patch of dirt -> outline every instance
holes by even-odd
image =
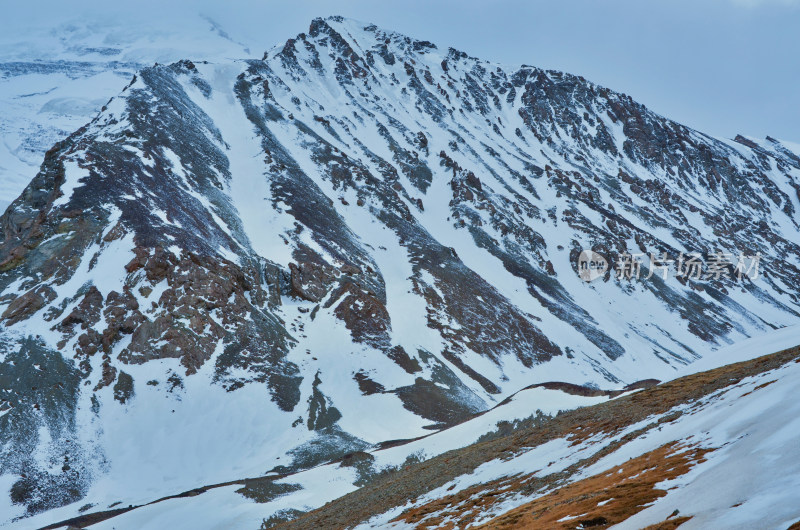
[[[534,528],[573,529],[578,526],[585,528],[607,528],[623,521],[642,510],[649,504],[666,495],[666,491],[655,486],[662,481],[674,479],[686,473],[695,465],[703,462],[710,449],[684,448],[675,443],[671,443],[632,459],[603,473],[572,483],[549,494],[517,508],[478,527],[498,529]],[[410,522],[410,513],[404,515],[403,520]]]

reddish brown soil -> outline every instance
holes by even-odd
[[[510,511],[477,528],[490,529],[547,528],[568,530],[580,525],[586,528],[606,528],[624,521],[667,493],[655,486],[662,481],[675,478],[688,472],[694,464],[704,462],[704,455],[712,450],[694,448],[678,453],[679,445],[671,443],[644,454],[606,472],[570,484],[538,499]],[[681,524],[669,519],[660,525],[670,524],[673,528]],[[601,502],[606,502],[601,507],[597,504]],[[571,518],[562,522],[565,517]]]

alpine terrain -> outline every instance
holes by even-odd
[[[399,526],[605,527],[612,524],[747,527],[769,510],[777,527],[799,521],[796,434],[797,349],[800,308],[800,146],[772,139],[716,139],[660,116],[629,97],[574,75],[527,66],[505,67],[357,21],[330,16],[255,60],[201,56],[140,68],[92,120],[45,151],[38,172],[0,218],[0,521],[11,527],[153,528]],[[593,282],[583,281],[578,256],[591,249],[608,263]],[[772,465],[774,482],[732,480],[741,462],[746,476]],[[687,255],[701,254],[704,274],[684,274]],[[629,254],[644,254],[638,277],[625,268]],[[716,482],[729,484],[714,500],[698,501]],[[745,275],[738,257],[750,257]]]
[[[207,59],[237,58],[250,56],[250,50],[230,37],[217,22],[209,18],[184,16],[179,33],[165,21],[149,19],[146,25],[134,20],[75,20],[42,27],[30,27],[12,23],[0,35],[0,105],[3,109],[0,124],[0,207],[3,211],[20,194],[37,170],[44,154],[56,142],[62,140],[90,120],[111,97],[115,97],[136,71],[157,62],[169,63],[191,56],[201,56]]]

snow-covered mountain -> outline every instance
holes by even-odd
[[[49,27],[27,27],[23,24],[5,28],[0,37],[0,172],[0,207],[3,211],[22,191],[36,172],[46,151],[94,117],[103,105],[120,92],[137,70],[157,63],[169,63],[182,59],[200,57],[205,59],[242,58],[251,56],[249,48],[229,36],[219,24],[208,18],[185,16],[179,31],[164,21],[151,20],[145,25],[134,20],[75,19]]]
[[[47,151],[38,173],[0,219],[0,300],[2,360],[0,364],[0,481],[9,494],[0,505],[8,520],[64,506],[45,515],[50,522],[80,513],[140,504],[208,485],[305,469],[394,440],[419,437],[474,417],[535,383],[555,382],[613,390],[648,378],[666,380],[708,350],[797,322],[800,284],[800,149],[774,140],[717,140],[659,116],[626,96],[572,75],[527,66],[506,68],[355,21],[334,17],[314,20],[308,30],[256,60],[187,60],[144,68],[86,125]],[[614,267],[624,253],[665,253],[678,263],[681,252],[761,255],[759,277],[686,278],[671,273],[637,281],[616,278]],[[578,276],[577,259],[583,248],[598,251],[613,265],[602,278],[588,284]],[[554,412],[546,394],[532,393],[530,409]]]

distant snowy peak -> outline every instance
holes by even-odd
[[[137,17],[121,22],[118,18],[113,20],[75,18],[51,27],[19,27],[0,36],[0,62],[22,61],[42,62],[63,61],[107,62],[113,61],[143,63],[170,62],[180,58],[243,58],[251,55],[247,46],[229,35],[219,23],[207,16],[186,14],[181,28],[175,28],[171,21],[154,18],[145,23]]]
[[[186,16],[179,30],[157,19],[142,23],[130,19],[124,22],[78,19],[64,22],[54,27],[17,28],[0,35],[0,106],[3,118],[0,122],[0,207],[3,211],[12,200],[18,196],[38,169],[44,154],[52,145],[89,121],[111,97],[117,95],[137,70],[157,63],[168,63],[187,58],[217,59],[249,57],[250,50],[230,36],[217,22],[209,18]]]
[[[719,141],[653,113],[630,98],[572,75],[525,66],[508,69],[355,21],[335,17],[314,20],[308,30],[256,60],[185,60],[143,68],[88,124],[47,150],[38,173],[0,220],[0,311],[3,351],[0,374],[11,382],[0,419],[1,472],[14,487],[16,509],[29,514],[91,498],[99,504],[133,503],[230,479],[231,468],[245,476],[302,470],[393,439],[417,437],[470,418],[532,384],[557,381],[605,389],[652,378],[664,380],[711,348],[796,322],[800,312],[800,160],[790,148],[774,141]],[[759,274],[737,278],[735,263],[716,262],[716,274],[686,274],[685,257],[697,251],[708,262],[712,254],[760,256]],[[142,424],[135,436],[163,445],[140,471],[146,482],[123,490],[131,466],[141,466],[140,444],[122,443],[133,420]],[[174,457],[211,422],[230,426],[184,459]],[[607,265],[591,283],[581,280],[579,259],[584,250],[597,253]],[[661,267],[644,260],[634,279],[618,277],[627,255],[660,255]],[[63,379],[56,400],[48,391],[54,373]]]

